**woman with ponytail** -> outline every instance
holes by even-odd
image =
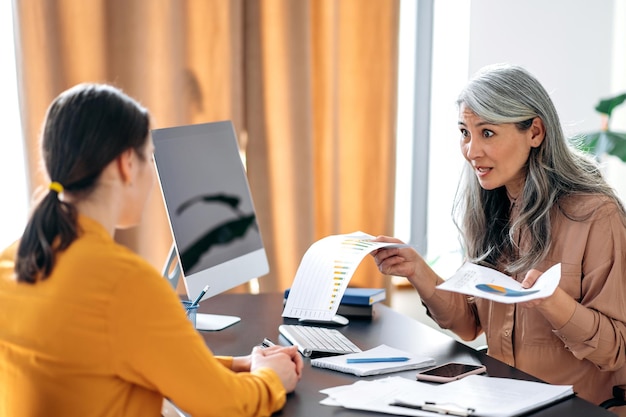
[[[283,407],[288,392],[294,389],[301,375],[302,360],[295,347],[255,348],[250,355],[239,357],[215,357],[186,316],[177,294],[155,269],[139,256],[113,240],[115,229],[131,227],[138,224],[155,180],[149,113],[140,104],[115,87],[101,84],[80,84],[60,94],[48,109],[42,133],[42,152],[44,165],[50,180],[48,190],[33,210],[22,237],[0,255],[0,417],[71,416],[159,416],[163,399],[167,398],[193,416],[254,416],[269,415]]]
[[[42,154],[45,168],[51,180],[48,192],[34,209],[19,244],[16,265],[17,281],[32,283],[48,278],[53,268],[55,254],[68,248],[78,235],[78,206],[94,207],[90,202],[102,173],[109,164],[125,152],[136,160],[135,164],[151,169],[147,162],[151,157],[151,150],[148,146],[150,122],[148,112],[137,103],[109,86],[79,85],[58,97],[50,106],[43,129]],[[138,223],[141,212],[134,214],[132,221],[126,227]],[[150,184],[145,189],[141,198],[147,198]],[[152,184],[151,173],[146,172],[146,178]],[[108,228],[112,231],[118,224],[108,224]],[[138,201],[140,208],[145,204],[144,200]],[[130,182],[129,176],[125,181]]]

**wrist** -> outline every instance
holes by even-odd
[[[573,315],[576,308],[576,301],[572,298],[564,291],[561,288],[557,287],[553,295],[545,299],[537,308],[551,324],[553,329],[558,330],[567,324]]]
[[[415,272],[409,279],[409,280],[418,292],[421,298],[426,299],[430,298],[435,293],[437,285],[442,281],[438,275],[429,267],[423,259],[420,259],[417,263]]]
[[[242,357],[233,357],[232,363],[231,366],[231,370],[235,372],[246,372],[250,371],[251,364],[251,360],[250,356],[244,356]]]

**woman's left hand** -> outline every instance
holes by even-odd
[[[295,364],[297,373],[299,377],[301,376],[303,367],[303,360],[296,346],[283,346],[275,345],[263,349],[263,355],[267,356],[278,353],[283,353],[288,355]],[[231,369],[236,372],[249,372],[251,368],[251,354],[246,356],[242,356],[234,357],[233,360]]]
[[[527,273],[525,277],[521,283],[521,285],[524,289],[528,289],[532,287],[543,273],[541,271],[534,269],[530,269]],[[519,305],[526,308],[534,308],[544,303],[549,297],[541,298],[519,303]]]
[[[526,308],[537,308],[541,313],[552,325],[555,330],[559,329],[567,323],[573,314],[576,308],[577,302],[563,290],[558,286],[552,295],[547,297],[519,303],[520,306]],[[521,284],[523,288],[530,288],[535,284],[537,280],[543,273],[534,269],[530,269]]]

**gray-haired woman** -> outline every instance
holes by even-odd
[[[458,98],[461,152],[467,161],[454,206],[454,212],[467,262],[486,263],[516,279],[525,287],[531,287],[540,275],[553,265],[561,263],[562,272],[559,286],[551,297],[519,304],[504,304],[435,289],[443,281],[412,248],[383,248],[373,254],[381,273],[407,277],[418,292],[433,319],[442,327],[453,331],[465,340],[472,340],[485,331],[489,355],[553,384],[571,384],[581,397],[596,403],[612,397],[612,386],[626,383],[626,216],[623,205],[604,179],[593,159],[578,151],[565,137],[554,105],[543,86],[526,69],[509,65],[494,65],[482,69],[469,82]],[[380,236],[379,241],[398,242],[393,238]]]

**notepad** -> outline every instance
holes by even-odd
[[[427,367],[436,364],[433,358],[415,354],[398,349],[382,344],[372,349],[357,353],[312,359],[310,364],[315,367],[331,369],[336,371],[353,374],[359,376],[366,376],[383,374]],[[398,361],[382,361],[358,363],[348,363],[347,359],[388,358],[400,358],[398,357],[408,358],[408,360]]]

